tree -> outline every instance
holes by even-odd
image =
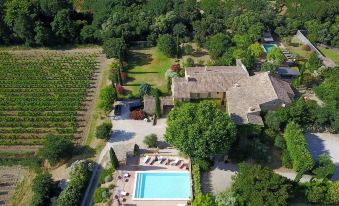
[[[263,53],[263,49],[260,43],[256,42],[256,43],[250,45],[249,47],[250,53],[256,57],[257,58],[259,58]]]
[[[186,31],[186,26],[184,24],[180,23],[179,23],[175,25],[174,25],[173,29],[173,33],[176,37],[176,42],[177,52],[176,50],[177,57],[178,59],[179,51],[179,38],[185,35]]]
[[[173,36],[172,36],[168,34],[164,34],[159,37],[157,41],[157,46],[159,50],[167,56],[170,57],[174,56],[176,49],[176,44],[174,39]]]
[[[317,55],[317,54],[314,53],[314,54],[310,56],[308,60],[306,61],[305,66],[308,69],[312,71],[317,69],[322,65]]]
[[[299,125],[293,122],[290,122],[286,127],[284,133],[284,137],[286,141],[287,150],[291,158],[293,165],[293,169],[295,169],[298,173],[302,174],[307,171],[312,169],[313,165],[313,162],[312,157],[310,153],[307,148],[307,143],[301,129]]]
[[[249,71],[254,70],[256,67],[256,60],[254,56],[248,52],[247,52],[245,56],[241,59],[242,62]]]
[[[151,95],[151,91],[152,89],[151,85],[147,83],[144,83],[140,85],[139,90],[139,95],[142,97],[146,95]]]
[[[106,55],[107,58],[117,58],[119,61],[121,65],[122,63],[122,62],[126,56],[127,52],[127,46],[123,38],[109,38],[105,40],[103,44],[103,51]]]
[[[232,188],[229,189],[223,192],[221,192],[216,195],[215,202],[216,202],[218,206],[235,206],[237,205],[237,201],[235,193],[233,192]]]
[[[206,159],[225,152],[229,149],[231,144],[234,142],[236,135],[236,127],[228,115],[220,111],[214,103],[210,101],[202,101],[199,103],[184,103],[175,107],[168,115],[166,132],[165,136],[165,140],[180,150],[180,151],[194,159]]]
[[[49,205],[50,203],[50,199],[52,194],[53,182],[51,175],[47,172],[45,172],[40,174],[39,174],[34,178],[33,183],[32,189],[33,193],[33,196],[31,201],[30,206],[40,206]]]
[[[114,150],[112,149],[114,148],[110,148],[110,153],[109,151],[111,163],[113,168],[116,169],[118,169],[119,165],[119,161],[116,155]]]
[[[274,63],[268,62],[266,62],[262,64],[261,67],[261,71],[266,72],[270,72],[270,74],[276,74],[277,72],[278,67]]]
[[[147,145],[149,148],[153,148],[157,146],[157,135],[155,134],[151,134],[146,136],[145,137],[143,143]]]
[[[112,125],[109,121],[109,123],[103,123],[96,128],[96,137],[99,139],[108,139],[110,138],[109,135],[112,129]]]
[[[212,58],[216,59],[217,58],[221,56],[226,50],[229,46],[230,46],[231,42],[229,37],[223,33],[219,33],[217,34],[212,36],[207,40],[206,44],[210,54],[211,54]]]
[[[266,167],[262,167],[259,165],[252,165],[245,163],[241,163],[239,166],[239,170],[238,174],[234,177],[233,182],[232,188],[238,200],[244,204],[240,205],[255,205],[268,206],[273,205],[280,206],[287,205],[287,200],[289,196],[288,192],[291,187],[290,182],[286,178],[276,174],[273,171]]]
[[[139,156],[140,154],[140,149],[138,145],[136,144],[134,144],[133,155],[134,156]]]
[[[68,0],[39,0],[40,7],[44,13],[44,15],[50,16],[52,17],[56,15],[58,11],[62,10],[63,9],[72,9],[72,5],[70,1]]]
[[[273,47],[267,54],[267,59],[272,61],[277,65],[279,65],[283,63],[285,58],[283,54],[279,48],[277,47]]]
[[[104,110],[106,113],[113,109],[112,108],[114,102],[117,97],[117,95],[115,90],[112,86],[108,86],[104,88],[100,91],[100,97],[99,108]]]
[[[61,137],[50,134],[48,134],[43,142],[43,146],[42,147],[39,151],[40,156],[45,159],[46,159],[53,165],[60,161],[61,160],[71,155],[73,147],[73,143],[71,142],[70,138],[59,136]]]
[[[207,193],[209,194],[203,195],[198,195],[194,200],[192,204],[192,206],[216,206],[214,198],[211,194]]]
[[[332,162],[329,155],[327,154],[323,154],[319,156],[318,156],[317,160],[316,160],[314,168],[312,171],[312,172],[316,177],[317,178],[321,179],[326,178],[331,178],[331,176],[335,173],[336,169],[336,165]]]
[[[62,42],[71,42],[75,39],[76,35],[76,24],[72,21],[71,16],[71,11],[68,9],[63,9],[59,11],[58,11],[56,15],[55,15],[52,24],[51,22],[52,30],[58,38],[59,37]]]

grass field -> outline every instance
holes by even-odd
[[[333,61],[337,63],[339,63],[339,50],[332,49],[328,49],[324,47],[319,47],[320,51],[327,57],[331,59]]]
[[[138,97],[139,93],[139,88],[140,84],[144,83],[148,83],[153,87],[159,88],[163,93],[167,93],[168,91],[167,87],[167,83],[165,79],[165,73],[170,67],[174,62],[174,60],[165,56],[165,55],[158,51],[154,46],[153,48],[135,49],[131,50],[128,59],[128,77],[127,81],[124,86],[128,93]]]
[[[43,138],[47,134],[51,133],[59,136],[72,137],[78,137],[84,127],[85,120],[81,120],[81,116],[85,117],[88,98],[88,93],[92,85],[93,76],[97,64],[96,59],[98,54],[88,53],[49,51],[26,51],[24,52],[0,52],[0,145],[30,145],[41,144]]]

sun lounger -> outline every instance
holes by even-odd
[[[170,164],[172,165],[176,166],[179,162],[181,160],[178,158],[173,162]]]
[[[151,158],[147,155],[144,159],[143,163],[146,164],[150,159]]]
[[[161,156],[160,155],[159,160],[160,162],[158,163],[163,164],[161,163],[165,162],[166,158],[165,158]]]
[[[185,163],[184,163],[180,165],[179,166],[180,169],[184,169],[185,168],[187,164]]]
[[[177,206],[188,206],[185,204],[177,204]]]

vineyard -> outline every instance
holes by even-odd
[[[93,84],[95,81],[94,74],[96,70],[98,54],[94,53],[69,52],[53,51],[40,52],[23,52],[19,53],[11,52],[0,52],[0,145],[37,145],[41,144],[44,137],[50,133],[59,136],[64,136],[72,138],[79,138],[84,126],[82,122],[87,109],[86,102],[90,101]]]

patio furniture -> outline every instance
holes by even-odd
[[[179,166],[180,169],[184,169],[185,168],[187,164],[185,163],[184,163],[180,165]]]
[[[180,159],[178,158],[173,162],[170,164],[176,166],[180,161]]]
[[[151,158],[147,155],[144,159],[143,163],[146,164],[150,159]]]
[[[162,156],[160,156],[159,159],[160,162],[158,163],[163,164],[161,163],[165,162],[166,158],[165,158]]]
[[[126,191],[122,190],[118,190],[118,194],[122,195],[123,196],[128,196],[128,193]]]

